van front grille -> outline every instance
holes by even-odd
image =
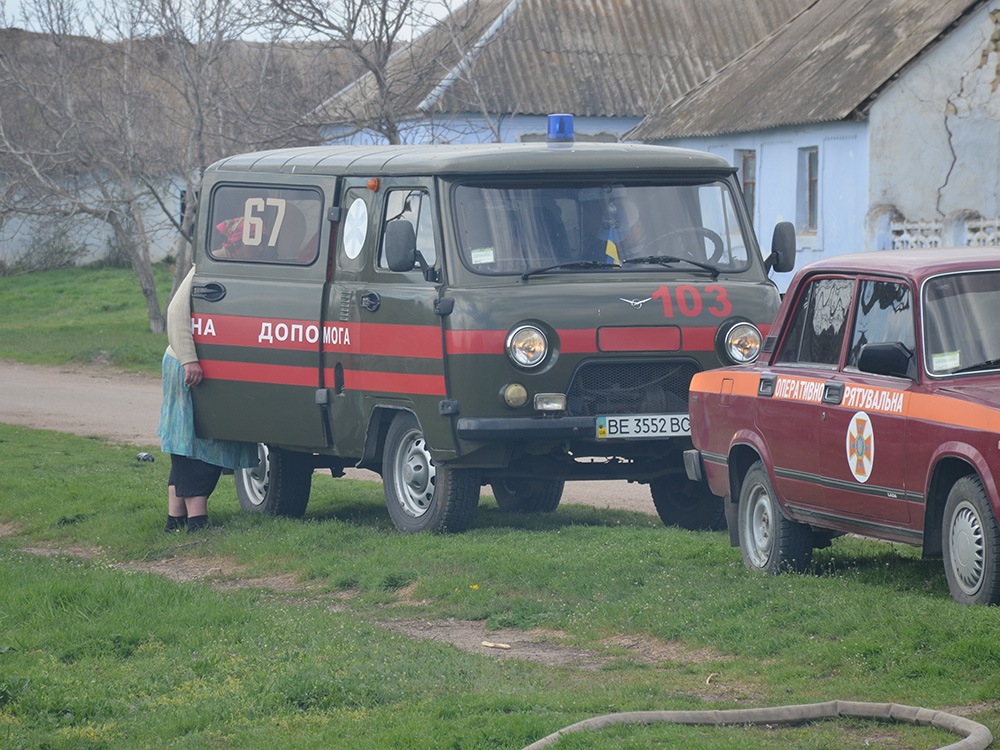
[[[592,362],[583,364],[576,372],[567,393],[567,413],[572,416],[586,416],[635,414],[687,413],[690,382],[699,367],[691,361],[658,361],[620,362]]]

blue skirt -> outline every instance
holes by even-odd
[[[256,443],[227,440],[204,439],[197,437],[195,433],[193,405],[189,387],[185,383],[185,373],[183,365],[174,357],[165,353],[162,362],[163,396],[158,431],[163,452],[198,459],[207,463],[231,469],[252,468],[259,464],[258,448]]]

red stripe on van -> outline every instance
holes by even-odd
[[[605,352],[669,351],[676,351],[680,349],[681,343],[680,329],[674,326],[659,327],[607,327],[598,329],[598,348]]]
[[[355,390],[368,392],[382,392],[415,395],[427,395],[444,397],[446,393],[444,375],[427,375],[368,371],[344,370],[344,385],[347,390]],[[328,370],[328,383],[332,383],[332,373]]]
[[[200,364],[207,379],[300,386],[318,387],[318,371],[316,367],[306,367],[225,361],[201,359]]]

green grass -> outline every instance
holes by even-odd
[[[35,364],[69,364],[88,365],[95,362],[137,372],[158,373],[167,336],[150,332],[145,303],[134,273],[128,269],[86,267],[42,272],[0,278],[0,357]],[[164,307],[172,282],[172,270],[158,265],[155,269],[160,305]]]
[[[0,425],[0,745],[7,747],[336,747],[519,748],[580,719],[616,711],[770,706],[841,699],[953,708],[993,727],[1000,727],[1000,609],[959,607],[948,596],[939,562],[921,561],[911,549],[855,539],[837,539],[808,575],[765,578],[746,572],[724,534],[671,531],[646,515],[569,505],[545,516],[506,515],[484,500],[476,528],[462,535],[399,535],[389,522],[377,484],[317,476],[305,520],[274,519],[240,513],[231,482],[225,480],[211,501],[212,528],[202,536],[162,535],[168,461],[137,462],[136,447]],[[563,739],[559,748],[734,747],[840,748],[882,744],[902,748],[935,748],[957,739],[933,728],[844,720],[791,728],[623,727]],[[381,626],[395,619],[447,622],[448,618],[483,621],[488,628],[538,629],[568,647],[592,651],[591,665],[556,667],[465,652],[446,644],[407,638]],[[674,655],[646,664],[610,640],[622,636],[650,644],[675,644]],[[207,578],[179,583],[159,574],[187,563],[217,571]],[[233,582],[284,574],[293,586],[237,588]]]
[[[766,578],[748,574],[724,534],[668,530],[651,516],[572,505],[542,516],[505,515],[485,500],[474,529],[462,535],[400,535],[391,527],[378,484],[317,476],[305,520],[272,519],[240,513],[231,481],[224,480],[211,502],[212,527],[201,536],[162,535],[168,462],[157,450],[155,463],[135,461],[140,448],[0,424],[0,748],[520,748],[562,727],[592,716],[621,711],[775,706],[837,699],[898,703],[953,710],[1000,731],[1000,608],[964,608],[950,601],[940,561],[922,561],[913,548],[845,538],[818,552],[810,574]],[[50,364],[103,362],[157,373],[165,337],[149,334],[141,295],[127,270],[83,269],[0,279],[0,357]],[[630,726],[565,737],[558,748],[935,748],[958,739],[933,728],[846,720],[783,728]],[[548,666],[483,650],[470,654],[449,644],[407,637],[385,627],[395,619],[446,624],[472,619],[487,628],[530,631],[586,655],[568,666]],[[192,569],[209,571],[193,580],[173,581],[166,573]],[[629,642],[660,656],[653,661],[637,658]],[[171,281],[166,269],[157,269],[164,295]]]

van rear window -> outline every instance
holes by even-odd
[[[214,259],[222,261],[300,265],[311,265],[318,257],[319,239],[322,226],[322,195],[318,190],[267,186],[221,185],[212,192],[210,207],[208,253]]]

